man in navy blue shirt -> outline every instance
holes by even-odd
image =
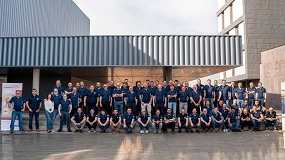
[[[91,108],[93,108],[95,110],[95,114],[99,113],[98,112],[99,96],[97,92],[96,92],[94,87],[92,84],[90,87],[90,90],[87,91],[84,98],[84,105],[86,108],[85,114],[88,114],[89,113]]]
[[[124,95],[128,92],[129,92],[129,87],[127,83],[125,82],[124,82],[121,88],[122,92]]]
[[[148,87],[148,83],[147,85],[145,82],[144,87],[141,91],[140,93],[141,107],[142,110],[146,110],[149,116],[151,117],[152,109],[151,104],[153,96],[152,95],[151,91]]]
[[[224,127],[223,131],[226,132],[228,132],[228,119],[229,109],[227,108],[227,104],[223,103],[225,104],[222,104],[222,109],[220,111],[222,115],[224,118]]]
[[[260,107],[265,107],[266,99],[266,89],[263,87],[261,82],[258,83],[258,88],[256,88],[257,100],[258,100],[260,105],[262,106]]]
[[[107,129],[109,128],[109,116],[104,109],[102,109],[98,117],[98,124],[100,129],[101,129],[100,133],[107,133]]]
[[[71,94],[73,89],[71,81],[70,83],[69,81],[68,86],[64,91],[64,94],[68,95],[68,98],[70,98],[69,94]]]
[[[215,128],[218,127],[219,127],[219,132],[223,132],[222,131],[224,124],[224,118],[220,112],[219,113],[217,106],[215,109],[214,107],[212,114],[211,113],[212,124],[213,130],[215,133]]]
[[[215,94],[214,98],[215,96],[214,101],[213,103],[215,107],[217,107],[219,100],[218,102],[219,96],[219,94],[220,86],[218,86],[218,82],[216,79],[214,82],[214,90]]]
[[[265,122],[266,130],[269,130],[269,126],[274,126],[274,130],[276,131],[277,130],[278,120],[279,120],[278,115],[277,117],[275,110],[274,112],[273,107],[270,107],[268,111],[266,112],[265,117]]]
[[[137,106],[138,102],[138,95],[134,91],[132,86],[129,87],[129,92],[126,92],[124,96],[124,100],[126,107],[126,108],[130,108],[132,111],[132,113],[136,113]]]
[[[139,95],[142,93],[140,93],[143,88],[141,85],[141,81],[137,81],[135,86],[133,88],[134,92],[137,94],[138,98],[139,99]],[[141,101],[139,100],[137,101],[137,106],[135,112],[132,113],[137,117],[139,115],[141,108]]]
[[[205,104],[205,101],[209,100],[210,102],[210,104],[213,108],[213,104],[215,97],[215,89],[213,85],[211,85],[211,81],[209,78],[207,81],[207,85],[204,86],[204,89],[205,91],[203,95],[202,94],[203,98]]]
[[[117,87],[113,89],[113,96],[112,96],[114,99],[114,109],[118,110],[120,114],[124,114],[124,109],[123,100],[124,92],[123,94],[122,90],[120,86],[120,83],[117,83],[116,86]]]
[[[163,128],[163,132],[166,133],[167,133],[167,129],[170,128],[171,128],[172,132],[172,133],[176,133],[174,132],[175,124],[175,117],[173,113],[172,115],[172,112],[170,108],[169,109],[168,107],[167,112],[164,117]]]
[[[148,134],[149,133],[148,129],[149,131],[150,121],[151,123],[150,117],[143,108],[141,111],[141,114],[139,115],[138,122],[140,128],[140,132],[141,134],[146,133]]]
[[[157,89],[158,87],[157,91],[155,91],[153,99],[153,105],[157,111],[159,109],[161,114],[164,115],[166,106],[167,99],[165,95],[165,93],[162,89],[162,87],[163,86],[159,85],[158,85]]]
[[[156,112],[152,117],[152,126],[154,131],[152,132],[157,133],[161,133],[162,126],[163,124],[162,125],[163,118],[161,114],[160,115],[160,110],[156,110]]]
[[[196,108],[198,114],[200,114],[201,108],[201,104],[202,98],[201,91],[200,93],[197,89],[197,85],[193,85],[193,90],[190,94],[190,99],[192,103],[191,112],[193,108]]]
[[[133,113],[132,112],[131,108],[128,108],[126,114],[124,114],[123,121],[123,126],[126,131],[127,135],[128,134],[132,133],[132,129],[134,128],[135,124],[135,117]]]
[[[179,109],[179,110],[181,114],[182,109],[184,109],[187,114],[188,109],[188,105],[189,95],[186,91],[186,87],[184,85],[182,88],[181,86],[181,91],[178,92]]]
[[[81,98],[79,93],[77,92],[77,88],[75,87],[72,88],[72,94],[71,92],[68,96],[72,104],[72,110],[70,114],[70,118],[71,117],[76,113],[78,108],[79,108],[79,103],[81,102],[82,98]]]
[[[16,90],[16,96],[12,97],[9,102],[9,103],[8,107],[13,109],[12,114],[10,126],[10,133],[14,133],[14,123],[16,119],[16,117],[18,117],[19,123],[19,130],[21,131],[23,130],[22,123],[22,113],[25,109],[25,102],[23,98],[22,99],[20,90]]]
[[[231,105],[232,104],[234,99],[237,99],[236,94],[236,90],[237,88],[234,81],[231,81],[230,89],[231,93],[231,95],[229,99],[229,104]]]
[[[250,82],[250,86],[249,89],[248,87],[246,91],[248,100],[249,101],[249,105],[251,108],[254,104],[255,99],[256,89],[254,86],[253,82]]]
[[[61,94],[58,94],[58,90],[55,88],[52,95],[52,100],[54,103],[54,110],[52,114],[52,127],[50,128],[55,129],[53,128],[54,122],[59,112],[58,108],[60,103],[63,98]]]
[[[105,109],[108,115],[111,115],[112,109],[112,94],[110,90],[108,88],[107,84],[105,84],[103,85],[103,89],[100,93],[100,103],[101,109]]]
[[[60,127],[58,131],[56,132],[62,132],[63,126],[65,123],[67,126],[68,132],[72,132],[70,128],[70,114],[72,107],[71,101],[67,99],[67,95],[63,95],[63,99],[60,102],[58,107],[59,115],[61,120],[60,121]]]
[[[95,113],[94,109],[91,109],[89,114],[87,116],[86,123],[87,121],[86,126],[87,126],[89,130],[88,132],[91,133],[96,133],[96,130],[98,118],[96,114]]]
[[[251,114],[251,119],[253,126],[253,131],[260,131],[260,126],[263,119],[263,114],[262,116],[261,111],[257,110],[256,106],[253,106]]]
[[[103,89],[100,82],[98,82],[97,81],[95,90],[100,97],[101,95],[101,91],[102,93]]]
[[[240,119],[241,123],[241,128],[242,132],[244,128],[246,125],[250,131],[251,129],[251,120],[250,116],[251,118],[249,111],[248,113],[248,109],[244,109],[241,114],[241,121]]]
[[[85,107],[84,109],[84,97],[85,97],[88,90],[85,86],[83,80],[82,82],[81,80],[80,85],[77,89],[77,91],[82,99],[82,100],[79,105],[79,107],[83,109],[83,112],[87,113],[86,112],[85,108],[86,109]]]
[[[184,109],[182,109],[180,114],[178,116],[178,129],[179,129],[178,133],[181,133],[183,128],[185,128],[187,134],[188,132],[189,134],[188,126],[189,122],[188,121],[188,115]]]
[[[58,90],[58,94],[62,94],[60,95],[64,94],[65,91],[61,84],[61,81],[60,80],[56,80],[56,83],[54,88],[53,89],[57,89]],[[52,93],[53,95],[53,90],[52,91],[51,95]]]
[[[81,108],[78,108],[76,113],[72,116],[71,120],[72,124],[75,129],[75,132],[79,132],[82,133],[83,131],[84,125],[85,127],[86,119],[85,114],[83,113]]]
[[[240,128],[240,115],[233,106],[232,108],[231,106],[231,110],[229,114],[228,115],[228,125],[230,129],[234,132],[240,131],[239,126]]]
[[[196,132],[198,133],[200,132],[199,130],[201,123],[200,115],[196,113],[198,112],[197,111],[195,107],[192,111],[192,112],[189,116],[189,120],[190,132],[193,133],[193,128],[196,128]]]
[[[112,133],[116,133],[114,132],[120,133],[121,121],[121,115],[117,112],[119,111],[115,109],[114,108],[113,113],[110,118],[110,125],[112,129]]]
[[[222,84],[219,89],[219,97],[218,101],[223,100],[225,104],[226,102],[227,106],[229,106],[232,104],[228,101],[231,100],[231,88],[227,85],[226,84],[226,80],[222,80]]]
[[[177,91],[175,89],[173,84],[170,85],[170,89],[167,93],[168,103],[168,109],[169,107],[172,111],[175,117],[176,117],[176,111],[177,107],[176,109],[177,105],[176,101],[177,99]]]
[[[39,115],[40,109],[42,105],[42,101],[40,96],[38,94],[37,96],[37,91],[36,89],[32,89],[32,93],[30,97],[27,99],[26,104],[27,107],[29,111],[29,130],[28,130],[29,132],[32,131],[32,126],[33,118],[35,115],[35,118],[36,130],[39,131]]]
[[[237,99],[237,105],[241,108],[243,106],[245,98],[245,94],[246,94],[245,88],[242,87],[242,83],[240,81],[238,84],[238,88],[237,86],[235,96]]]
[[[203,132],[207,132],[210,131],[211,126],[211,122],[212,120],[210,116],[207,112],[207,110],[205,107],[202,111],[202,113],[200,117],[202,118],[200,118],[201,120],[201,126],[203,130]]]

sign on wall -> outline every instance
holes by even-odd
[[[2,83],[2,100],[1,121],[1,131],[3,131],[10,130],[10,126],[11,116],[13,108],[13,106],[9,107],[9,102],[12,97],[15,96],[16,90],[18,90],[22,91],[22,83]],[[15,122],[15,130],[19,130],[18,121],[17,119]],[[22,93],[21,91],[21,95],[22,97]]]

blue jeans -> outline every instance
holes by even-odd
[[[122,116],[124,113],[124,108],[123,101],[117,101],[119,102],[114,101],[114,110],[115,108],[118,112],[119,110],[119,112]]]
[[[261,107],[265,107],[264,99],[258,99],[259,103],[259,104]]]
[[[257,120],[252,120],[252,122],[254,129],[259,129],[260,127],[260,123],[262,123],[257,121]]]
[[[248,99],[249,105],[251,107],[254,105],[255,101],[255,99]]]
[[[55,129],[53,128],[55,120],[58,114],[58,110],[56,109],[55,109],[52,114],[52,129]]]
[[[143,125],[139,123],[140,130],[149,130],[149,128],[150,124],[148,123],[145,127],[141,126]]]
[[[131,124],[126,123],[126,129],[125,127],[126,132],[132,133],[132,130],[135,126],[135,124],[134,124],[132,129]],[[123,125],[123,124],[122,123],[122,125]]]
[[[105,126],[103,126],[99,124],[99,128],[100,128],[102,132],[104,132],[109,128],[109,124],[108,124]]]
[[[172,112],[176,118],[176,107],[177,103],[175,102],[168,102],[168,109],[169,107],[172,111]]]
[[[212,126],[214,130],[217,126],[220,130],[222,130],[224,125],[224,121],[223,119],[221,124],[217,123],[218,122],[214,120],[213,122],[212,120]]]
[[[13,132],[14,130],[14,123],[16,119],[16,116],[18,116],[19,124],[19,130],[23,130],[22,123],[22,111],[13,111],[12,114],[10,126],[10,132]]]
[[[244,102],[244,100],[241,100],[237,99],[237,104],[239,107],[240,108],[243,106]]]
[[[230,100],[223,100],[225,104],[226,103],[229,108],[230,106]]]
[[[238,120],[235,122],[230,123],[233,125],[231,126],[229,125],[228,127],[233,131],[235,131],[239,129],[240,125],[240,120]]]
[[[59,130],[62,130],[63,126],[63,124],[66,124],[67,125],[67,129],[70,130],[70,116],[69,112],[67,112],[61,111],[62,116],[61,114],[60,119],[60,126]]]
[[[52,124],[53,120],[52,122],[53,113],[49,113],[49,112],[45,110],[46,119],[47,121],[46,126],[47,130],[52,130],[53,128],[53,122]]]
[[[277,127],[278,125],[278,121],[276,120],[271,121],[265,120],[265,126],[267,127],[272,126]]]
[[[35,115],[35,119],[36,129],[39,129],[39,112],[34,112],[36,111],[32,112],[29,112],[29,129],[32,129],[33,118]]]

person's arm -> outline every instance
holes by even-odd
[[[146,123],[147,124],[149,124],[151,120],[151,118],[149,116],[148,119]]]
[[[153,102],[153,97],[152,94],[150,100],[149,104],[151,104],[152,100]]]
[[[204,123],[207,124],[202,117],[202,115],[200,119],[202,120],[200,121]]]
[[[119,117],[119,121],[115,124],[118,125],[121,121],[121,117]]]
[[[87,123],[91,124],[90,120],[89,122],[89,117],[87,117],[86,120]]]
[[[259,118],[260,121],[264,119],[264,117],[262,113],[260,113],[260,120]]]
[[[165,116],[164,118],[164,122],[167,123],[169,122],[168,119],[167,120]]]
[[[86,119],[85,115],[83,119],[80,123],[83,124],[86,120]]]
[[[113,103],[113,99],[114,98],[110,97],[110,107],[112,107]]]
[[[167,105],[167,97],[164,97],[164,107],[168,106]]]
[[[219,95],[218,102],[220,100],[222,95],[222,91],[219,91]]]
[[[228,118],[228,124],[231,126],[232,125],[230,121],[230,118]]]
[[[200,126],[201,122],[201,118],[198,118],[198,122],[197,126]]]
[[[209,116],[209,122],[208,123],[210,124],[212,120],[211,116],[210,118]]]
[[[54,110],[54,102],[52,102],[52,105],[50,113],[52,113]]]
[[[39,109],[35,112],[39,112],[42,106],[42,103],[40,98],[39,107]]]
[[[74,119],[75,119],[74,115],[71,119],[71,122],[76,125],[76,123]]]
[[[141,102],[141,104],[143,104],[142,99],[142,95],[139,95],[139,98]]]
[[[200,95],[199,101],[198,104],[200,104],[202,100],[202,96]]]
[[[214,90],[213,90],[212,94],[213,96],[214,101],[216,98],[216,94]]]
[[[95,120],[91,123],[94,123],[98,121],[98,117],[97,116],[93,119]]]
[[[189,118],[189,122],[192,127],[193,125],[192,118],[190,116]]]
[[[186,125],[187,127],[189,122],[188,121],[188,117],[187,115],[186,121]]]
[[[156,96],[154,94],[153,98],[153,102],[152,100],[153,103],[153,106],[155,106],[156,100]]]
[[[101,122],[100,118],[98,118],[98,123],[99,125],[103,125]]]
[[[84,96],[84,106],[86,106],[86,102],[87,96]]]
[[[21,111],[23,111],[21,112],[25,111],[25,106],[26,106],[24,102],[23,104],[22,108],[23,107]]]
[[[70,102],[69,107],[69,115],[71,113],[72,109],[72,104]]]
[[[102,96],[100,96],[99,101],[100,106],[102,107]]]
[[[138,123],[143,125],[142,121],[141,123],[141,118],[139,117],[137,121],[138,121]]]
[[[106,125],[108,124],[110,120],[108,116],[107,119],[105,123],[103,124]]]
[[[59,104],[58,108],[58,112],[59,116],[63,115],[61,113],[61,104]]]
[[[113,118],[111,117],[110,119],[110,123],[116,124],[113,122]]]
[[[181,126],[180,116],[179,118],[178,116],[177,122],[178,120],[178,125]]]
[[[26,103],[26,107],[28,108],[29,112],[33,112],[34,111],[30,108],[29,104],[29,100],[27,100]]]
[[[97,97],[97,101],[96,105],[98,108],[99,105],[100,97]]]
[[[251,119],[256,120],[256,119],[251,113]]]

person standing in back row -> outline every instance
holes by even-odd
[[[27,99],[26,104],[27,107],[29,111],[29,130],[28,130],[29,132],[32,131],[32,127],[33,117],[35,116],[36,131],[39,131],[39,115],[40,109],[42,105],[42,101],[40,96],[38,94],[37,96],[37,91],[36,89],[32,89],[32,93],[30,97]]]

